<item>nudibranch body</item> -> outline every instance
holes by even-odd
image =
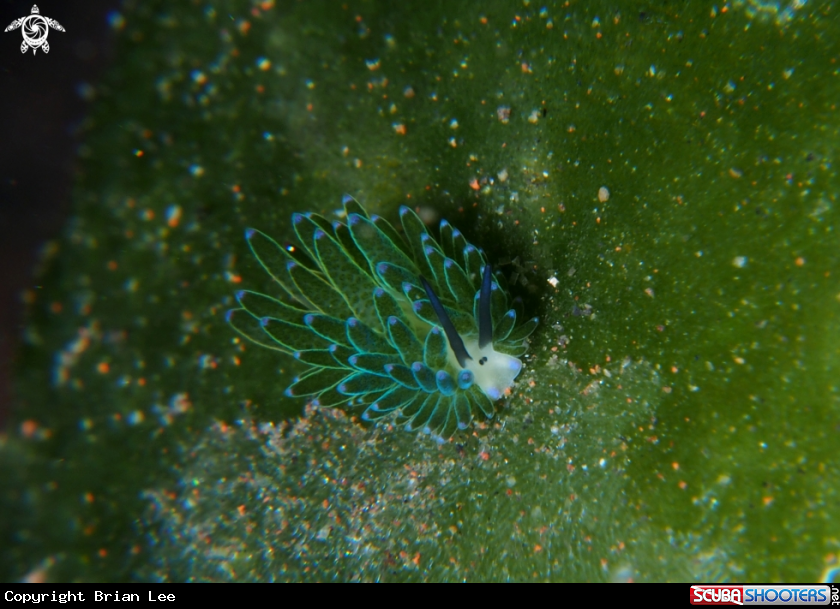
[[[332,222],[316,214],[293,214],[293,224],[301,246],[285,248],[259,230],[248,229],[245,236],[255,257],[280,288],[279,298],[246,289],[235,294],[240,307],[227,312],[227,320],[238,333],[256,344],[290,354],[310,367],[286,391],[287,396],[305,396],[318,405],[361,409],[363,419],[371,421],[396,413],[399,424],[444,438],[468,425],[476,411],[489,418],[494,415],[494,405],[512,385],[522,366],[520,359],[538,322],[535,317],[517,326],[522,310],[508,309],[508,296],[482,253],[445,220],[440,223],[441,242],[435,241],[414,211],[404,206],[399,211],[406,240],[381,217],[369,215],[357,201],[345,196],[346,223]]]

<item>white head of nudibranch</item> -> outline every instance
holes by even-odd
[[[517,358],[507,354],[498,352],[493,349],[493,333],[491,311],[491,291],[500,288],[492,279],[491,264],[485,264],[483,271],[481,288],[478,295],[479,301],[478,337],[461,338],[436,294],[424,277],[419,277],[422,285],[446,335],[449,346],[449,360],[452,367],[462,369],[457,378],[459,386],[466,389],[474,382],[493,402],[500,399],[513,384],[522,367],[522,362]]]

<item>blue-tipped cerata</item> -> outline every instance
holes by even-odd
[[[387,416],[411,430],[421,429],[441,439],[467,427],[474,413],[494,416],[494,403],[508,392],[522,365],[518,357],[527,349],[527,338],[538,324],[535,318],[518,325],[515,309],[509,307],[501,276],[496,277],[483,254],[446,221],[441,222],[439,242],[432,237],[418,215],[407,206],[399,209],[403,235],[379,216],[370,215],[352,196],[343,199],[345,222],[335,222],[313,213],[294,214],[292,227],[300,242],[285,248],[260,230],[246,229],[246,239],[254,256],[267,272],[277,293],[272,295],[244,289],[235,293],[238,306],[226,314],[226,320],[242,336],[259,345],[291,355],[308,368],[285,390],[288,397],[303,397],[316,406],[359,409],[363,420],[374,421]]]

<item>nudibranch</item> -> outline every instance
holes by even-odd
[[[522,313],[518,299],[510,309],[502,275],[495,275],[483,252],[471,244],[444,219],[440,224],[440,241],[434,240],[417,214],[407,206],[399,209],[405,239],[383,218],[369,214],[354,198],[344,197],[345,222],[332,222],[316,214],[293,214],[292,221],[300,245],[284,247],[262,232],[248,228],[245,235],[254,257],[280,288],[276,297],[245,289],[235,294],[240,307],[227,311],[227,321],[240,335],[261,346],[287,353],[309,367],[286,390],[287,396],[308,398],[314,405],[360,409],[362,420],[373,421],[394,413],[397,424],[445,439],[470,424],[474,411],[492,419],[495,403],[510,389],[522,366],[520,359],[538,322],[537,317],[517,325]]]

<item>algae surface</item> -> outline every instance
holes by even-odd
[[[2,445],[3,577],[87,580],[659,580],[814,581],[835,565],[838,548],[838,270],[836,145],[840,21],[829,3],[637,3],[430,2],[398,8],[387,2],[268,2],[128,4],[119,21],[119,61],[97,91],[74,197],[74,213],[62,239],[47,249],[19,363],[17,421]],[[443,445],[387,427],[362,427],[347,413],[312,410],[282,394],[297,370],[292,359],[238,341],[223,320],[237,288],[270,289],[241,236],[248,225],[288,238],[292,211],[335,212],[345,191],[392,221],[402,203],[451,222],[502,267],[529,309],[542,317],[517,386],[496,417]]]

